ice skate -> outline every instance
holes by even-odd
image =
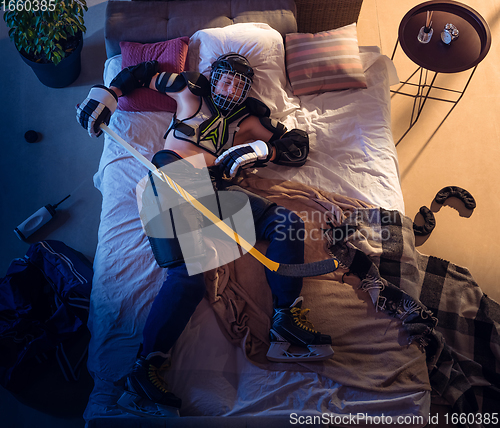
[[[331,346],[331,337],[327,335],[315,331],[313,325],[306,319],[306,315],[309,310],[301,308],[303,298],[299,296],[289,308],[275,308],[270,333],[271,344],[267,356],[269,360],[277,362],[292,362],[319,361],[331,358],[334,352]],[[302,349],[307,348],[309,352],[301,353],[293,353],[289,351],[291,344]]]
[[[127,377],[125,391],[117,402],[118,406],[127,412],[140,416],[153,417],[179,417],[179,411],[182,401],[171,392],[166,389],[166,385],[159,373],[162,367],[159,368],[143,357],[140,357],[135,364],[131,374]]]

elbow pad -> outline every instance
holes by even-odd
[[[134,66],[131,66],[123,69],[110,83],[110,87],[114,86],[120,89],[124,97],[136,89],[142,87],[148,87],[153,76],[157,73],[159,66],[158,61],[146,61]]]
[[[248,97],[246,101],[247,108],[251,115],[258,117],[261,125],[267,130],[273,133],[273,134],[269,142],[273,142],[283,136],[287,130],[287,129],[283,124],[276,120],[270,118],[271,113],[269,108],[262,102],[254,98]]]
[[[272,132],[273,134],[270,140],[268,141],[272,143],[280,138],[286,133],[286,127],[281,123],[268,117],[259,117],[259,120],[261,124],[266,129]]]
[[[172,93],[179,92],[187,86],[194,95],[201,96],[205,96],[209,94],[210,90],[209,82],[205,76],[196,72],[183,72],[180,74],[175,73],[161,72],[155,83],[155,88],[161,93]]]
[[[309,138],[307,132],[297,129],[293,129],[290,131],[285,133],[280,139],[269,142],[275,149],[276,157],[272,162],[276,164],[295,167],[299,167],[305,164],[309,151]]]

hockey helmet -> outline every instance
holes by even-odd
[[[247,59],[243,56],[233,52],[221,55],[212,65],[210,78],[211,86],[211,94],[215,105],[222,111],[231,111],[236,107],[244,102],[252,85],[254,72]],[[221,87],[218,83],[222,81],[227,83],[231,86],[231,91],[221,91]]]

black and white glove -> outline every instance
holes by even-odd
[[[159,70],[159,63],[155,60],[138,63],[137,65],[125,68],[110,82],[110,87],[115,87],[121,90],[123,96],[124,96],[130,93],[135,89],[142,87],[149,87],[152,78]]]
[[[109,124],[110,118],[116,109],[117,108],[118,98],[116,94],[111,90],[102,85],[97,85],[92,87],[87,97],[82,103],[77,106],[77,111],[76,118],[83,128],[87,129],[88,132],[91,137],[98,137],[102,132],[100,126],[102,123]]]
[[[272,147],[267,143],[261,140],[257,140],[257,141],[250,143],[234,146],[223,153],[215,160],[215,165],[218,165],[225,175],[232,178],[236,177],[239,172],[242,168],[247,168],[255,166],[260,166],[268,162],[272,154]]]

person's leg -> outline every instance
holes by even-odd
[[[199,303],[203,299],[206,289],[203,274],[189,276],[185,264],[169,268],[168,275],[153,303],[143,331],[143,346],[131,372],[127,378],[125,391],[117,404],[126,411],[143,416],[177,416],[182,401],[168,390],[160,371],[169,363],[167,354],[184,329]]]
[[[167,354],[184,329],[196,308],[203,298],[206,290],[204,278],[202,273],[195,275],[189,276],[186,265],[185,264],[168,269],[168,275],[153,303],[144,328],[143,337],[143,346],[141,355],[145,357],[163,354]]]
[[[293,212],[288,210],[281,206],[274,205],[265,211],[265,212],[256,222],[256,236],[257,240],[265,240],[269,241],[269,245],[266,254],[268,258],[279,263],[292,264],[304,264],[304,234],[305,236],[304,224],[300,217]],[[300,295],[303,279],[299,277],[286,277],[266,269],[266,276],[271,289],[276,307],[289,307]]]
[[[269,360],[280,362],[319,361],[331,358],[334,352],[331,346],[331,337],[315,330],[313,325],[308,321],[306,315],[309,309],[302,309],[302,298],[300,294],[302,287],[302,278],[288,277],[266,270],[267,279],[273,294],[274,309],[270,334],[271,345],[267,354]],[[283,207],[275,205],[268,206],[250,196],[250,200],[256,221],[256,236],[258,240],[266,240],[270,242],[266,255],[270,259],[279,263],[294,264],[304,264],[304,249],[305,229],[302,221],[299,216]],[[307,348],[307,352],[294,353],[287,351],[291,345],[296,345],[302,348]]]
[[[168,390],[161,372],[169,362],[168,353],[184,329],[199,303],[203,298],[206,290],[203,272],[189,276],[185,260],[195,264],[202,248],[198,248],[201,244],[200,228],[202,224],[200,216],[187,202],[182,207],[174,205],[183,201],[177,201],[177,195],[158,180],[151,180],[151,188],[146,188],[142,196],[141,220],[146,231],[156,260],[160,266],[168,268],[167,277],[153,303],[143,331],[143,344],[132,370],[126,380],[125,391],[118,401],[118,405],[129,412],[144,416],[176,416],[181,405],[181,400]],[[175,179],[189,180],[193,175],[193,168],[174,153],[166,151],[157,152],[152,162],[159,167],[170,164],[170,171],[176,175]],[[185,254],[178,241],[177,234],[193,227],[191,239],[190,254]],[[161,203],[168,201],[175,206],[166,211]]]
[[[271,201],[237,185],[225,186],[217,181],[217,186],[222,190],[233,192],[241,192],[248,197],[255,225],[255,234],[256,240],[268,241],[269,245],[266,254],[269,259],[278,263],[293,264],[304,264],[304,237],[305,233],[303,221],[297,214]],[[266,277],[272,292],[275,306],[288,307],[300,296],[303,281],[301,277],[286,277],[266,269]]]

